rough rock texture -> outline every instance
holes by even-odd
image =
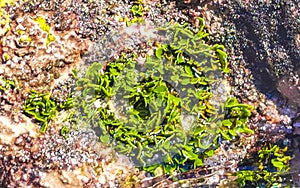
[[[255,111],[250,121],[254,129],[264,134],[270,132],[281,137],[285,134],[292,131],[291,123],[299,110],[297,106],[297,100],[298,90],[297,86],[298,80],[298,66],[300,50],[299,49],[299,10],[300,4],[296,1],[265,1],[251,0],[249,1],[227,0],[221,1],[201,1],[200,5],[195,1],[180,4],[181,8],[189,10],[189,14],[195,12],[199,12],[205,19],[208,31],[212,34],[211,41],[225,44],[227,52],[229,55],[229,65],[232,70],[228,79],[232,88],[232,95],[236,96],[242,101],[255,106]]]
[[[32,124],[28,118],[26,118],[26,123],[13,124],[8,118],[2,116],[0,119],[1,137],[0,152],[0,186],[3,187],[92,187],[115,187],[120,185],[120,183],[126,182],[126,178],[133,177],[137,172],[131,164],[125,157],[120,156],[116,157],[114,152],[109,148],[97,142],[97,138],[92,130],[87,130],[73,131],[69,138],[65,139],[61,136],[57,135],[57,131],[53,128],[43,135],[39,134],[36,125]]]
[[[131,19],[130,10],[133,1],[97,1],[73,0],[64,1],[32,0],[24,1],[16,0],[15,5],[2,8],[0,27],[0,86],[5,87],[4,91],[0,90],[0,113],[5,116],[0,116],[0,187],[41,187],[133,187],[134,182],[145,177],[143,173],[139,174],[127,159],[117,155],[108,148],[98,143],[92,130],[76,130],[71,133],[70,138],[65,139],[57,133],[61,125],[52,123],[45,135],[38,133],[38,126],[22,114],[22,105],[30,89],[53,93],[52,97],[58,101],[63,101],[69,93],[75,82],[69,75],[72,69],[82,61],[82,55],[94,44],[109,32],[116,32],[126,24],[118,21],[126,16]],[[159,26],[176,21],[182,23],[188,20],[193,28],[197,23],[197,17],[202,16],[206,23],[206,30],[212,35],[208,42],[224,44],[228,53],[231,72],[227,78],[232,88],[231,96],[237,96],[240,101],[253,105],[255,109],[249,122],[256,134],[234,144],[223,143],[214,156],[205,162],[209,167],[178,175],[177,179],[162,177],[155,179],[146,179],[137,186],[197,186],[197,181],[206,176],[206,184],[215,185],[220,183],[226,185],[226,180],[232,180],[225,172],[234,172],[237,168],[237,162],[242,159],[257,140],[261,142],[274,142],[293,132],[296,137],[294,145],[299,150],[298,138],[299,134],[299,106],[300,16],[300,2],[296,0],[231,0],[145,1],[145,19]],[[49,26],[48,30],[34,20],[38,17],[44,18]],[[299,163],[296,156],[292,162],[295,172]],[[15,81],[15,86],[6,85],[5,79]],[[178,178],[192,183],[178,184]]]

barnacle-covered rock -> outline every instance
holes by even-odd
[[[295,109],[295,110],[300,109],[300,102],[299,98],[300,88],[299,77],[298,75],[294,73],[292,76],[292,74],[287,76],[285,76],[281,79],[278,82],[277,88],[282,95],[287,98],[289,105]]]
[[[1,26],[0,29],[0,36],[4,36],[10,29],[9,22],[10,24],[10,20],[9,16],[5,10],[4,9],[3,11],[1,7],[0,18],[1,19],[0,26]]]
[[[14,124],[8,117],[0,116],[1,139],[0,140],[0,160],[1,168],[0,181],[2,185],[15,187],[18,186],[44,186],[51,187],[55,186],[68,187],[80,187],[93,186],[104,187],[112,186],[117,187],[124,183],[129,176],[142,178],[142,175],[137,175],[138,171],[122,156],[115,157],[116,154],[110,149],[103,145],[96,143],[96,138],[93,132],[89,130],[73,131],[67,140],[58,135],[49,134],[39,135],[37,128],[26,116],[23,123]],[[50,132],[55,131],[54,126]],[[126,182],[133,184],[135,182]]]

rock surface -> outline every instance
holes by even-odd
[[[38,125],[23,114],[22,107],[30,89],[52,93],[54,98],[61,102],[67,97],[74,82],[70,76],[72,69],[78,66],[82,59],[83,54],[87,51],[107,33],[120,31],[126,24],[118,20],[126,16],[131,17],[130,12],[131,3],[127,1],[89,1],[63,0],[48,1],[44,0],[30,1],[15,0],[15,1],[1,1],[0,46],[0,86],[5,87],[4,91],[0,90],[0,187],[114,187],[170,186],[180,186],[169,179],[165,177],[149,180],[145,179],[145,174],[135,169],[126,157],[118,155],[105,145],[98,143],[94,133],[90,129],[74,130],[67,140],[58,134],[60,125],[53,122],[45,134],[40,134]],[[215,43],[224,43],[228,54],[231,72],[227,79],[230,83],[232,90],[231,95],[238,97],[240,101],[253,105],[255,109],[249,123],[256,133],[252,136],[243,138],[241,142],[230,147],[224,143],[214,156],[206,161],[206,165],[219,167],[214,170],[206,169],[210,177],[205,183],[210,185],[225,184],[224,180],[231,178],[224,172],[235,172],[238,161],[245,157],[256,141],[276,142],[294,131],[294,135],[298,135],[299,92],[300,32],[300,2],[290,0],[252,0],[242,1],[238,0],[162,1],[143,1],[148,10],[145,19],[160,26],[168,22],[189,22],[196,26],[198,16],[202,16],[207,24],[206,29],[211,35],[210,42]],[[183,174],[181,178],[193,181],[207,176],[193,176],[204,169],[194,172]],[[44,18],[46,26],[36,21],[39,17]],[[300,165],[296,157],[291,161],[294,166]],[[5,80],[12,80],[15,84],[6,84]],[[13,3],[5,7],[2,2]],[[198,183],[194,182],[185,186],[191,186]],[[140,184],[134,182],[144,179]],[[296,150],[300,150],[297,144]]]

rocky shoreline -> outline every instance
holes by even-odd
[[[74,82],[71,77],[73,67],[77,69],[85,57],[87,52],[109,32],[117,32],[126,27],[125,17],[132,18],[130,11],[133,1],[48,1],[44,0],[32,1],[6,1],[9,5],[1,5],[0,84],[6,89],[0,90],[0,107],[1,111],[0,126],[0,187],[139,187],[148,186],[165,187],[166,185],[176,187],[190,186],[195,184],[177,184],[173,180],[166,181],[167,177],[159,179],[147,178],[145,173],[136,169],[126,157],[118,155],[106,146],[98,142],[94,132],[88,129],[70,131],[69,138],[65,139],[59,134],[60,125],[53,121],[45,134],[40,134],[36,123],[23,114],[23,104],[31,88],[41,92],[50,92],[57,101],[64,101],[71,92]],[[143,1],[145,11],[144,20],[159,27],[169,22],[191,23],[191,28],[196,30],[197,16],[204,17],[206,28],[210,35],[209,42],[213,44],[220,43],[225,45],[231,72],[226,78],[231,86],[231,95],[238,98],[240,102],[253,105],[255,109],[249,121],[250,128],[256,131],[254,135],[242,137],[239,143],[223,143],[214,156],[205,161],[205,165],[216,169],[210,171],[211,176],[202,184],[227,187],[233,178],[226,175],[226,172],[235,172],[238,168],[238,163],[252,152],[260,149],[256,143],[285,141],[297,157],[299,154],[299,102],[299,98],[300,26],[300,5],[298,1],[257,0],[241,1],[237,0],[189,1],[165,1]],[[291,160],[291,171],[296,171],[292,177],[295,185],[300,182],[296,178],[298,174],[296,167],[299,163],[296,157]],[[192,172],[182,179],[191,180],[209,176],[195,176]],[[143,47],[136,46],[139,53]],[[49,36],[53,36],[55,40],[51,41]],[[41,16],[44,20],[38,21]],[[6,82],[11,79],[13,83]]]

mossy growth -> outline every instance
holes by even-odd
[[[77,77],[76,88],[79,93],[75,103],[78,110],[77,121],[95,129],[100,138],[100,141],[111,145],[119,152],[125,154],[132,159],[136,165],[151,173],[158,174],[164,173],[170,174],[176,171],[184,171],[202,166],[205,158],[213,155],[215,150],[218,146],[218,141],[224,139],[230,140],[242,133],[252,133],[246,123],[247,119],[251,114],[252,106],[241,104],[234,98],[228,99],[226,103],[221,105],[221,109],[217,109],[210,101],[213,96],[212,85],[220,80],[219,76],[229,71],[227,67],[227,54],[223,51],[224,46],[217,44],[213,46],[206,44],[204,39],[209,35],[203,31],[203,20],[199,18],[201,26],[198,33],[194,33],[188,29],[186,25],[177,24],[163,28],[159,28],[159,31],[169,37],[170,41],[163,43],[157,43],[155,54],[146,56],[146,61],[142,64],[136,63],[136,54],[122,54],[120,58],[114,61],[107,62],[106,66],[98,62],[93,63],[87,70],[84,77]]]
[[[41,125],[40,132],[43,133],[45,132],[48,126],[48,121],[52,118],[57,114],[57,110],[55,102],[50,99],[50,95],[48,94],[42,94],[37,92],[33,90],[31,90],[31,92],[29,96],[26,100],[24,105],[24,109],[25,113],[31,116],[33,116],[36,121],[40,122]]]
[[[16,86],[16,82],[13,80],[6,79],[5,77],[0,77],[0,92],[3,91],[5,91],[9,89],[14,89]]]
[[[44,133],[47,129],[49,121],[54,118],[57,114],[58,111],[62,109],[68,109],[72,107],[73,105],[73,100],[70,96],[63,104],[58,104],[58,103],[51,99],[51,95],[49,94],[44,93],[40,93],[32,89],[29,95],[24,104],[24,110],[25,114],[26,114],[33,117],[36,121],[40,123],[41,127],[39,132]],[[68,131],[64,128],[61,132],[61,133],[64,137],[66,135]]]
[[[55,41],[55,37],[50,33],[50,26],[47,22],[46,19],[40,16],[37,17],[33,20],[38,23],[41,29],[42,30],[47,33],[46,45],[47,47],[49,43]]]
[[[238,177],[236,181],[240,187],[281,187],[282,180],[282,176],[286,174],[285,173],[289,171],[289,162],[292,157],[286,154],[288,147],[281,148],[277,145],[273,145],[269,144],[258,151],[257,156],[258,154],[258,166],[254,167],[250,170],[244,170],[238,171],[234,174]]]
[[[64,137],[64,138],[68,138],[69,136],[68,137],[69,129],[67,126],[63,126],[60,131],[60,135]]]
[[[128,18],[127,16],[123,19],[121,19],[125,21],[127,26],[130,26],[135,23],[144,23],[145,19],[144,21],[144,13],[145,9],[142,1],[141,0],[137,0],[137,2],[136,0],[130,9],[131,15],[132,13],[132,18]]]

